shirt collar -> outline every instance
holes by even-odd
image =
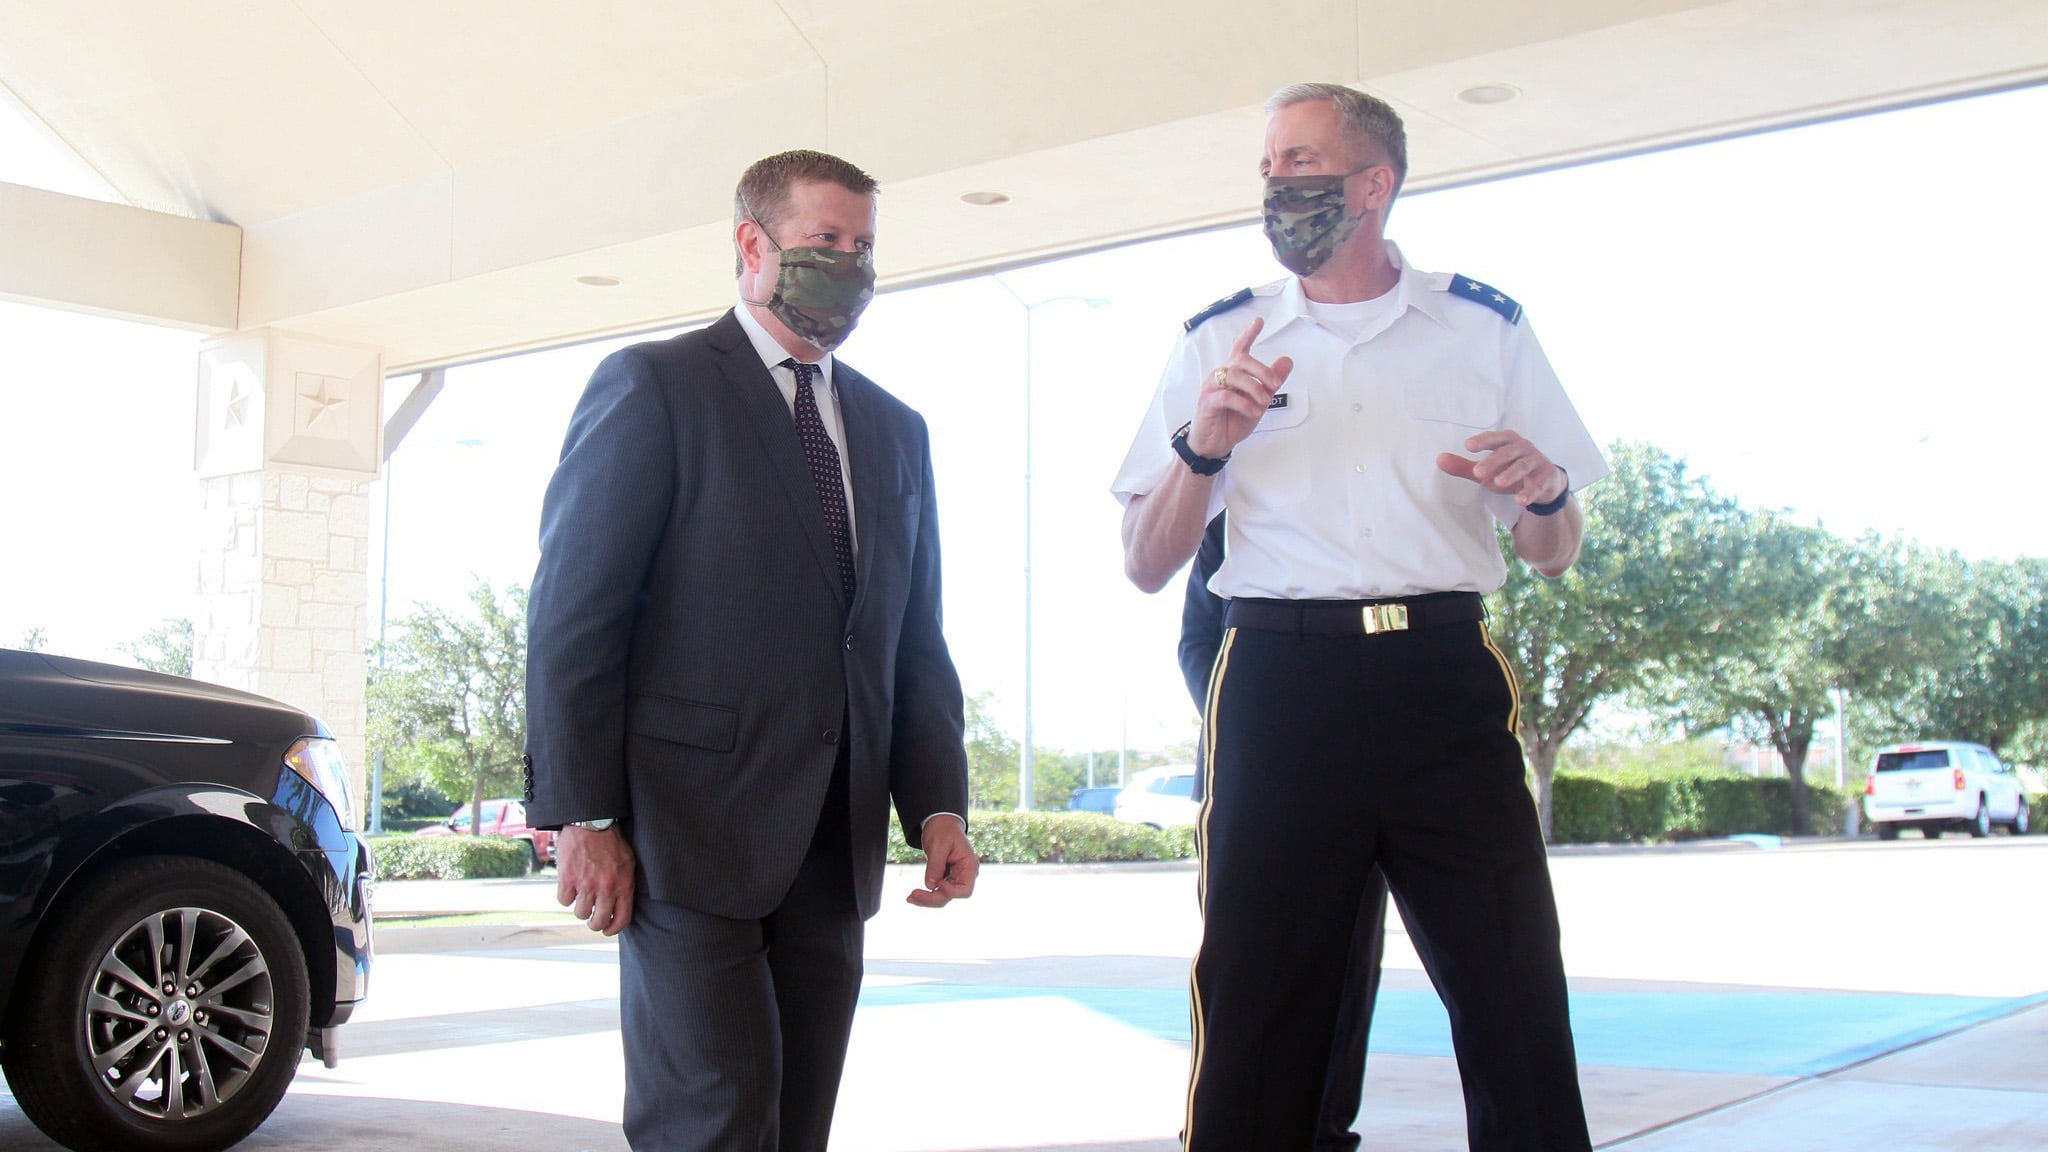
[[[1397,244],[1389,240],[1382,240],[1387,255],[1399,274],[1396,284],[1392,289],[1392,316],[1396,320],[1410,305],[1440,323],[1445,323],[1444,318],[1438,310],[1439,302],[1429,290],[1426,274],[1407,265]],[[1269,326],[1275,332],[1295,321],[1311,322],[1301,278],[1293,275],[1284,281]]]
[[[753,315],[743,300],[734,309],[737,319],[766,367],[772,370],[782,365],[783,361],[791,358],[789,354]],[[822,382],[828,385],[832,382],[832,355],[826,354],[817,362]]]

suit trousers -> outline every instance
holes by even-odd
[[[660,900],[636,902],[634,919],[621,934],[621,1011],[626,1070],[625,1133],[634,1152],[822,1152],[827,1144],[862,976],[864,925],[855,905],[848,826],[846,749],[842,747],[824,808],[798,876],[778,908],[759,920],[728,919]]]
[[[1377,862],[1404,911],[1417,951],[1448,1011],[1466,1102],[1469,1146],[1476,1152],[1587,1152],[1590,1146],[1577,1078],[1555,906],[1539,827],[1514,726],[1516,694],[1510,672],[1477,621],[1371,635],[1321,635],[1232,627],[1219,651],[1205,717],[1210,779],[1201,821],[1203,933],[1191,980],[1194,1028],[1185,1146],[1188,1152],[1302,1152],[1315,1146],[1347,968],[1371,868]]]

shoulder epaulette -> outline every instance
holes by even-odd
[[[1184,322],[1184,331],[1190,333],[1211,318],[1228,311],[1250,300],[1253,296],[1253,289],[1246,288],[1213,303]]]
[[[1452,277],[1449,287],[1449,294],[1479,303],[1501,315],[1511,325],[1517,324],[1522,314],[1521,306],[1511,298],[1488,285],[1460,274]]]

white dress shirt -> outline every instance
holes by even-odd
[[[834,358],[825,353],[816,363],[821,373],[813,388],[823,426],[839,455],[842,484],[845,488],[849,542],[858,558],[858,538],[855,529],[855,510],[850,478],[850,465],[843,420],[833,379]],[[750,312],[743,301],[735,309],[735,314],[779,389],[794,421],[797,382],[793,369],[783,366],[782,361],[792,358]]]
[[[1569,401],[1525,318],[1510,319],[1478,299],[1453,299],[1453,276],[1410,269],[1391,242],[1386,247],[1401,276],[1393,289],[1365,307],[1315,305],[1293,277],[1252,290],[1252,299],[1210,318],[1180,340],[1111,489],[1121,502],[1153,491],[1181,461],[1171,447],[1170,436],[1191,418],[1199,389],[1254,319],[1266,321],[1249,354],[1267,365],[1286,355],[1295,362],[1274,407],[1233,451],[1212,489],[1210,516],[1228,507],[1226,556],[1209,583],[1223,597],[1362,599],[1451,591],[1491,592],[1507,575],[1495,524],[1511,526],[1524,511],[1512,496],[1494,494],[1436,467],[1439,452],[1476,457],[1462,442],[1481,431],[1512,429],[1567,471],[1572,490],[1583,490],[1608,474],[1606,461]]]

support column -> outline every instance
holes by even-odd
[[[318,715],[341,744],[353,782],[359,822],[366,817],[364,799],[369,487],[376,476],[381,454],[382,361],[380,351],[259,329],[211,341],[200,351],[195,459],[204,505],[193,676],[271,697]]]

